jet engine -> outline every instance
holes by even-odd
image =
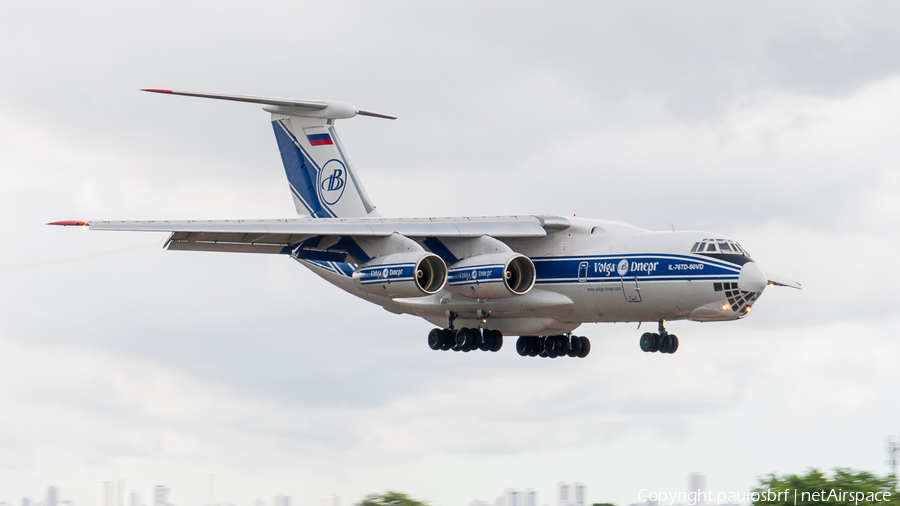
[[[455,293],[475,298],[489,299],[513,297],[523,295],[529,292],[534,285],[536,277],[534,263],[526,256],[513,252],[478,255],[467,258],[452,265],[449,270],[446,290]]]
[[[391,254],[375,258],[359,266],[352,275],[355,286],[369,293],[392,298],[420,297],[435,294],[443,289],[447,281],[448,272],[445,262],[437,255],[422,251]]]

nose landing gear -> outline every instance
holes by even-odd
[[[639,344],[642,351],[647,352],[658,352],[668,354],[674,353],[678,350],[679,342],[677,336],[668,333],[664,327],[664,321],[659,321],[659,333],[644,333],[640,338]]]

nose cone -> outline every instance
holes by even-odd
[[[754,292],[758,293],[764,290],[768,283],[768,279],[756,262],[747,262],[742,267],[739,275],[738,286],[742,291]]]

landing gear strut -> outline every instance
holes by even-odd
[[[591,346],[588,338],[581,336],[574,336],[570,334],[565,335],[547,336],[522,336],[517,340],[516,347],[517,351],[520,356],[537,356],[553,358],[563,356],[584,358],[589,354]]]
[[[659,321],[659,333],[644,333],[640,338],[639,344],[643,352],[658,352],[668,354],[674,353],[678,350],[679,342],[677,336],[668,333],[664,326],[664,320]]]

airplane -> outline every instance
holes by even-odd
[[[516,351],[523,356],[586,358],[592,346],[588,338],[572,334],[584,322],[650,322],[658,323],[658,331],[642,333],[638,344],[643,352],[675,353],[680,339],[665,329],[665,321],[688,320],[703,322],[736,320],[746,317],[767,286],[802,288],[799,283],[764,272],[740,243],[720,234],[689,230],[651,231],[620,222],[560,216],[534,215],[404,218],[382,217],[371,201],[335,130],[335,121],[359,115],[393,120],[397,117],[360,109],[337,101],[280,99],[151,89],[146,92],[258,104],[269,114],[298,218],[265,220],[110,221],[58,221],[48,225],[79,226],[93,230],[169,232],[164,249],[275,254],[293,259],[346,292],[379,305],[391,313],[416,315],[437,326],[426,337],[431,350],[500,351],[504,336],[517,336]]]

